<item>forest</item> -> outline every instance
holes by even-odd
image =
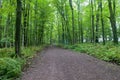
[[[15,80],[16,77],[19,77],[24,67],[30,63],[27,63],[28,59],[30,59],[34,57],[36,52],[40,51],[47,46],[50,45],[58,46],[66,49],[70,49],[74,51],[85,53],[89,55],[93,56],[101,60],[113,63],[120,65],[120,50],[119,52],[120,46],[119,44],[120,40],[120,4],[119,6],[120,0],[0,0],[0,80]]]

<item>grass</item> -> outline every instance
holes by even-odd
[[[6,48],[0,49],[0,80],[15,80],[15,78],[19,77],[21,75],[22,69],[25,64],[27,64],[27,60],[34,57],[36,54],[35,53],[43,49],[44,46],[40,46],[38,47],[34,47],[22,48],[21,52],[22,56],[20,59],[20,57],[18,58],[15,57],[14,49],[12,48]]]
[[[119,49],[120,51],[120,46],[118,45],[119,46],[115,46],[111,43],[105,44],[107,45],[97,44],[85,43],[83,44],[69,45],[64,45],[63,47],[67,49],[71,49],[75,51],[82,52],[80,53],[85,53],[89,55],[93,56],[97,58],[105,61],[114,63],[120,65],[120,53]]]

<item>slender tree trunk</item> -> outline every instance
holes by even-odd
[[[58,38],[58,43],[60,43],[60,27],[59,22],[58,11],[57,13],[57,26]]]
[[[99,34],[98,36],[99,30],[99,16],[100,6],[100,2],[98,0],[98,6],[96,16],[96,33],[95,42],[98,43],[99,41]]]
[[[32,11],[30,11],[30,5],[29,3],[27,6],[26,15],[27,13],[27,20],[26,18],[27,22],[26,25],[27,23],[26,32],[26,45],[29,46],[31,45],[31,39],[32,41],[31,37],[32,31],[30,30],[32,29],[30,24],[29,26],[30,20],[30,12],[32,13]]]
[[[17,4],[16,17],[16,25],[15,38],[15,52],[17,56],[20,56],[20,38],[21,24],[21,16],[22,8],[22,4],[21,0],[17,0]]]
[[[2,35],[2,25],[1,27],[2,20],[2,16],[0,14],[0,40],[1,42]],[[2,7],[2,0],[0,0],[0,10]],[[1,43],[0,41],[0,47],[2,47]]]
[[[80,32],[81,36],[81,42],[82,44],[84,40],[83,33],[83,27],[82,23],[83,25],[83,20],[81,16],[81,21],[80,25],[81,23],[80,28],[80,30],[81,34]]]
[[[91,19],[92,29],[92,41],[94,44],[95,40],[95,34],[94,21],[94,11],[93,0],[91,0],[91,15],[92,21]]]
[[[53,25],[51,25],[50,28],[50,42],[51,46],[53,41],[52,40],[53,29]]]
[[[9,35],[10,25],[10,21],[11,23],[10,18],[11,17],[9,12],[8,15],[6,23],[5,30],[4,37],[6,37],[6,39],[7,39],[5,43],[5,47],[7,48],[9,43],[8,40],[8,36],[11,36]]]
[[[116,20],[116,13],[115,9],[116,11],[115,0],[111,1],[112,0],[108,0],[108,4],[110,15],[110,20],[113,34],[113,42],[116,44],[118,44],[118,38],[117,33]],[[112,5],[113,5],[113,6],[112,7]]]
[[[101,19],[102,29],[102,33],[103,45],[105,45],[105,36],[104,25],[103,12],[102,4],[102,0],[100,0],[100,4],[101,14]]]
[[[65,41],[65,32],[64,27],[64,23],[63,19],[61,19],[62,21],[62,41],[63,45]]]
[[[80,0],[77,0],[78,10],[78,31],[79,29],[78,36],[78,40],[80,44],[80,36],[81,38],[80,33]]]
[[[72,14],[72,32],[73,36],[71,37],[73,37],[72,44],[76,43],[75,42],[75,33],[74,20],[74,11],[72,3],[72,0],[69,0],[69,2]]]
[[[83,33],[82,20],[82,14],[80,17],[80,12],[83,11],[79,8],[81,7],[80,4],[80,0],[77,0],[78,4],[78,27],[79,31],[78,36],[79,44],[80,42],[83,43]]]
[[[65,4],[64,15],[65,28],[66,40],[67,44],[72,44],[72,39],[71,38],[69,26],[69,22],[68,11],[66,9],[67,6]],[[65,20],[65,18],[66,18],[66,19]]]
[[[34,22],[35,30],[34,28],[35,36],[34,34],[35,40],[35,45],[38,45],[38,24],[37,26],[38,22],[37,24],[38,20],[37,17],[38,11],[37,13],[38,6],[37,2],[38,4],[37,0],[35,2],[35,6],[34,4],[35,8],[35,11],[34,9],[35,16],[34,14],[35,18]]]
[[[26,5],[26,1],[24,0],[24,11],[23,15],[24,19],[24,26],[23,30],[24,28],[23,32],[24,40],[23,39],[25,48],[27,45],[27,14]]]

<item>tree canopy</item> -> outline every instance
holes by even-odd
[[[118,0],[43,0],[0,0],[0,47],[8,47],[15,46],[17,43],[16,47],[19,46],[26,46],[24,47],[35,45],[37,46],[45,43],[50,44],[51,43],[58,44],[56,43],[63,44],[74,44],[86,42],[93,43],[93,44],[98,43],[103,43],[105,46],[105,43],[109,41],[113,41],[115,43],[113,44],[118,44],[120,33],[120,15],[119,17],[120,12],[119,7],[120,7],[119,3],[120,1]]]

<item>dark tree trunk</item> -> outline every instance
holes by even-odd
[[[81,0],[77,0],[78,4],[78,27],[79,31],[78,36],[79,44],[80,42],[83,43],[83,33],[82,20],[82,15],[80,16],[81,9],[80,6],[81,8],[80,1]]]
[[[115,8],[116,10],[115,1],[116,0],[110,1],[112,0],[108,0],[108,4],[110,15],[110,20],[113,34],[113,42],[116,44],[118,44],[118,38],[117,33],[116,20],[116,13]],[[112,7],[112,5],[113,5],[113,6]]]
[[[17,4],[16,17],[16,25],[15,38],[15,52],[17,56],[20,56],[20,38],[21,24],[21,16],[22,8],[22,4],[21,0],[17,0]]]
[[[24,28],[23,32],[24,38],[24,45],[26,48],[27,44],[27,13],[25,0],[24,1],[24,14],[23,12],[24,20]]]
[[[94,21],[94,11],[93,0],[91,0],[91,14],[92,22],[91,20],[92,28],[92,41],[94,44],[95,40],[95,34]]]
[[[60,34],[60,30],[59,19],[59,15],[57,11],[57,26],[58,38],[58,42],[59,44],[61,39]]]
[[[81,23],[80,28],[81,39],[81,43],[83,43],[84,39],[83,34],[83,30],[82,21],[83,21],[81,16],[81,21],[80,25]]]
[[[100,2],[101,15],[101,19],[102,29],[102,33],[103,45],[105,45],[105,36],[104,25],[103,14],[102,1],[102,0]]]
[[[79,34],[81,33],[80,28],[80,0],[77,0],[78,5],[77,3],[78,7],[78,31],[79,29],[78,36],[78,40],[80,44],[81,35]]]
[[[2,16],[0,14],[0,40],[1,42],[2,35],[2,25],[1,27],[2,20]],[[2,8],[2,0],[0,0],[0,8]],[[2,47],[2,46],[0,41],[0,47]]]
[[[32,44],[31,39],[32,41],[31,36],[32,32],[31,29],[31,25],[29,25],[30,19],[30,3],[29,5],[28,3],[26,12],[27,16],[27,17],[26,21],[27,19],[26,23],[27,21],[26,25],[27,23],[26,31],[26,45],[29,46]],[[29,34],[28,35],[28,33],[29,33]]]
[[[64,23],[62,19],[62,42],[64,45],[65,41],[65,34]]]
[[[99,30],[99,15],[100,3],[98,1],[98,7],[96,17],[96,33],[95,42],[98,43],[99,43],[99,34],[98,36]]]
[[[73,40],[72,38],[72,44],[76,43],[75,42],[75,33],[74,20],[74,11],[72,3],[72,0],[69,0],[69,2],[72,14],[72,31],[73,37],[72,35]]]
[[[38,21],[37,16],[38,12],[37,11],[38,7],[38,3],[37,0],[35,2],[35,6],[34,4],[35,7],[35,11],[34,9],[35,16],[34,14],[35,18],[34,23],[35,28],[34,30],[35,34],[34,32],[35,36],[34,34],[35,44],[37,47],[38,43]]]
[[[66,39],[67,44],[72,44],[72,41],[70,33],[69,24],[68,12],[65,7],[64,13],[65,11],[64,17],[65,27]],[[66,5],[65,6],[66,8]],[[65,18],[66,18],[66,19],[65,20]]]

